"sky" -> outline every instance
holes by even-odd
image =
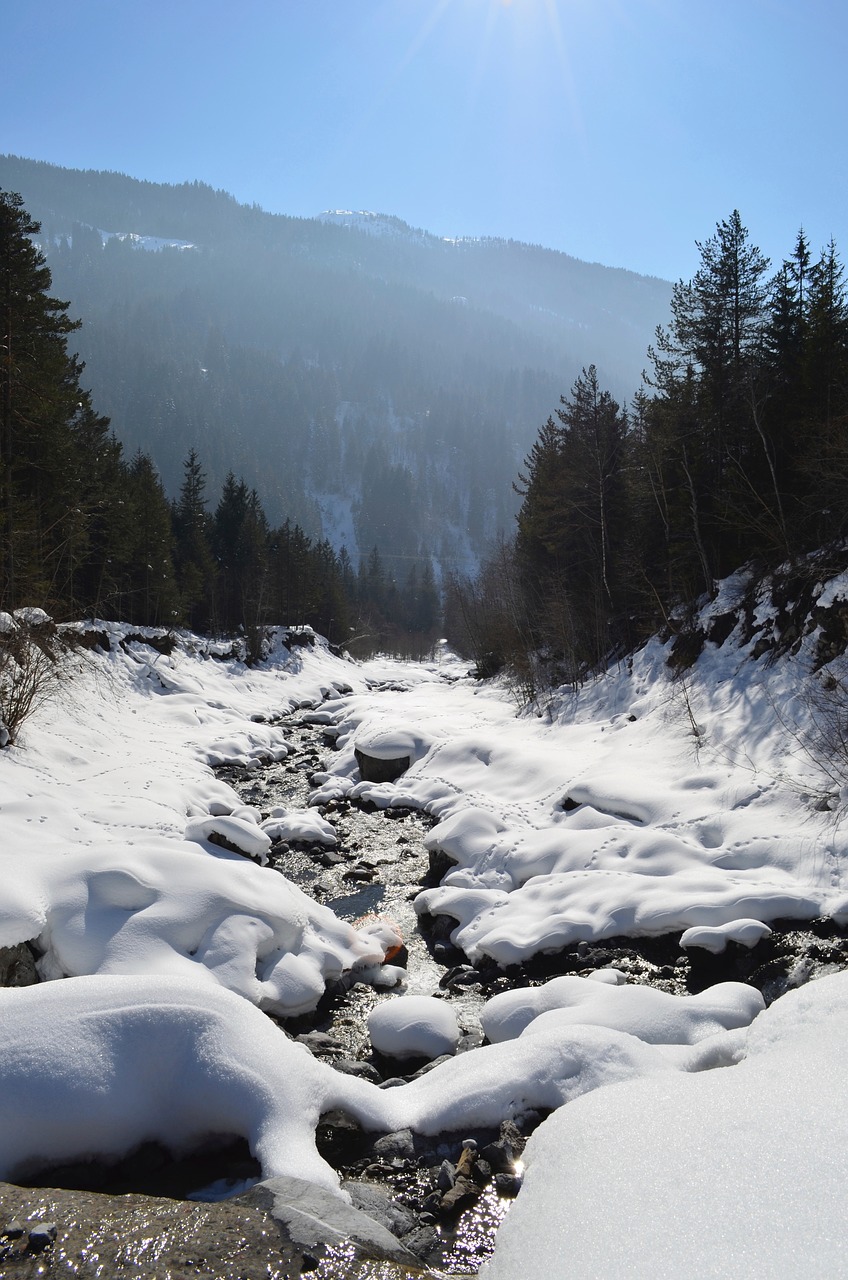
[[[585,259],[672,279],[689,278],[698,266],[697,246],[737,207],[752,239],[777,264],[788,255],[802,225],[816,253],[832,236],[844,253],[848,244],[848,168],[846,157],[848,6],[831,0],[666,0],[239,0],[73,0],[4,1],[2,17],[4,54],[0,93],[0,151],[76,168],[108,169],[159,182],[203,181],[274,212],[307,217],[335,207],[388,213],[445,237],[491,235],[542,244]]]

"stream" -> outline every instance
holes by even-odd
[[[407,809],[378,810],[345,800],[332,802],[318,810],[334,824],[337,847],[287,841],[274,844],[268,863],[341,918],[356,923],[375,913],[397,925],[405,944],[404,953],[390,962],[406,968],[405,994],[437,995],[450,1003],[462,1032],[458,1052],[473,1050],[484,1041],[478,1013],[488,996],[512,984],[496,970],[480,973],[448,941],[448,921],[437,922],[425,933],[412,902],[424,884],[438,882],[423,840],[433,823],[427,815]],[[397,1138],[373,1139],[348,1126],[344,1116],[329,1115],[319,1127],[317,1138],[322,1155],[336,1168],[357,1203],[357,1183],[386,1186],[399,1210],[412,1214],[402,1243],[445,1274],[474,1274],[492,1250],[495,1232],[520,1184],[514,1174],[498,1169],[500,1187],[480,1159],[472,1192],[443,1208],[445,1187],[438,1182],[442,1163],[454,1163],[461,1157],[463,1135],[442,1135],[442,1140],[413,1138],[414,1150]],[[367,1032],[367,1015],[377,1003],[397,996],[399,988],[379,988],[362,982],[331,986],[314,1013],[284,1021],[285,1030],[300,1039],[313,1053],[341,1070],[361,1075],[377,1084],[402,1083],[434,1065],[420,1060],[400,1061],[383,1057],[371,1048]],[[216,771],[245,801],[265,814],[276,807],[304,809],[313,790],[312,776],[323,769],[327,745],[323,728],[296,714],[281,723],[291,750],[288,758],[257,771],[225,766]],[[482,1146],[503,1141],[504,1134],[494,1130],[472,1135]],[[523,1146],[524,1135],[508,1125],[515,1156]]]

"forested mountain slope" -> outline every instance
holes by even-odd
[[[511,529],[515,500],[510,487],[537,430],[585,364],[595,363],[603,380],[624,400],[635,391],[655,324],[666,319],[671,287],[662,281],[586,263],[539,247],[499,240],[443,240],[390,218],[336,216],[307,220],[271,215],[196,182],[166,187],[110,173],[81,172],[7,156],[0,158],[0,188],[19,192],[41,228],[55,293],[86,321],[74,342],[86,364],[85,383],[130,455],[139,447],[150,452],[171,495],[177,492],[187,451],[196,449],[215,489],[230,469],[256,487],[272,522],[290,515],[310,533],[365,553],[373,546],[402,559],[426,554],[466,568],[501,528]]]

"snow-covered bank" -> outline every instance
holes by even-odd
[[[110,654],[93,654],[82,665],[65,693],[27,726],[20,747],[7,749],[0,762],[0,811],[4,835],[0,865],[6,887],[0,909],[0,947],[32,940],[41,954],[40,970],[47,978],[110,973],[156,973],[221,984],[283,1016],[314,1008],[328,979],[354,967],[380,963],[386,947],[369,930],[357,931],[284,879],[206,837],[219,833],[230,844],[256,857],[271,841],[229,787],[215,779],[210,766],[226,760],[249,764],[285,756],[287,748],[280,728],[251,719],[322,701],[352,668],[319,646],[308,657],[279,645],[261,671],[201,656],[190,639],[167,656],[137,641],[121,644],[127,630],[114,627]]]
[[[746,1038],[743,1061],[729,1070],[646,1077],[591,1094],[557,1112],[534,1134],[525,1153],[527,1176],[520,1197],[500,1231],[494,1258],[480,1273],[487,1280],[569,1275],[651,1277],[681,1274],[754,1280],[762,1276],[824,1277],[844,1275],[847,1216],[844,1188],[848,1170],[845,1059],[848,1042],[848,973],[827,977],[787,994],[756,1019]]]
[[[754,638],[744,636],[741,619],[722,645],[708,641],[693,668],[673,678],[667,663],[674,645],[656,641],[578,693],[552,698],[544,716],[517,718],[507,696],[466,684],[454,687],[418,683],[381,705],[361,693],[328,706],[338,716],[339,753],[317,798],[346,793],[378,804],[415,804],[440,819],[428,840],[456,864],[437,886],[418,896],[417,909],[454,918],[453,940],[473,961],[489,956],[503,966],[583,941],[721,928],[733,936],[736,923],[826,917],[848,922],[848,884],[842,881],[847,842],[842,826],[821,810],[822,787],[839,803],[838,769],[848,781],[848,759],[833,758],[828,777],[815,760],[816,700],[846,665],[843,656],[811,674],[823,629],[813,624],[794,654],[775,662],[754,654],[776,612],[763,601]],[[412,765],[395,783],[360,782],[353,750],[375,741],[389,754],[393,739],[414,757]],[[727,612],[741,585],[730,581],[700,619],[704,631]],[[844,603],[848,590],[843,578],[819,591],[819,602]]]

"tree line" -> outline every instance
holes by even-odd
[[[748,562],[754,575],[819,547],[842,547],[848,530],[848,312],[841,260],[832,241],[814,258],[806,234],[799,232],[791,253],[774,274],[735,210],[700,247],[700,265],[692,280],[674,285],[670,324],[657,329],[642,387],[624,408],[601,385],[595,365],[585,369],[538,434],[516,487],[522,499],[514,542],[497,550],[477,582],[452,582],[447,603],[449,626],[490,670],[507,661],[526,671],[543,656],[551,679],[575,680],[616,654],[630,650],[704,593],[713,594],[717,580]]]
[[[67,316],[69,303],[51,297],[51,273],[33,240],[41,228],[28,214],[19,195],[0,191],[0,609],[8,612],[25,605],[38,605],[60,620],[88,615],[152,626],[188,626],[211,633],[254,632],[268,623],[309,624],[341,645],[423,648],[433,642],[438,616],[438,595],[430,559],[405,561],[402,575],[388,570],[376,547],[356,571],[344,548],[338,554],[327,541],[310,539],[295,522],[270,525],[256,490],[229,472],[214,508],[207,503],[207,478],[196,450],[186,456],[179,496],[170,502],[151,457],[141,449],[129,460],[81,382],[83,363],[68,351],[68,338],[80,325]]]

